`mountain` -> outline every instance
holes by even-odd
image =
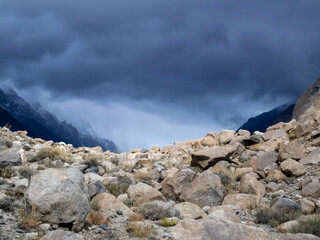
[[[5,92],[0,88],[0,123],[3,127],[6,124],[10,124],[13,131],[23,130],[27,131],[29,136],[36,138],[41,138],[47,140],[51,140],[55,142],[64,142],[73,144],[75,147],[86,146],[90,147],[101,146],[103,150],[109,150],[114,152],[118,151],[115,145],[111,140],[96,137],[89,123],[85,126],[89,129],[85,131],[78,130],[71,124],[64,121],[59,121],[57,117],[47,111],[39,104],[35,106],[31,106],[14,91],[10,90]]]
[[[238,129],[242,129],[247,130],[252,133],[256,131],[265,132],[268,127],[280,122],[288,122],[292,119],[293,111],[295,104],[285,104],[276,108],[271,110],[272,111],[265,112],[257,116],[251,118]]]

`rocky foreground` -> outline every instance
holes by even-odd
[[[78,240],[83,239],[160,239],[193,240],[226,239],[230,240],[289,239],[320,239],[320,218],[317,214],[320,208],[320,107],[317,103],[320,99],[319,80],[299,100],[295,110],[295,119],[288,123],[282,123],[269,127],[265,133],[256,132],[252,135],[247,131],[224,130],[219,133],[209,133],[203,138],[160,148],[156,146],[149,150],[134,150],[129,153],[116,154],[102,151],[101,147],[91,148],[74,148],[71,144],[49,142],[28,137],[26,132],[12,132],[6,127],[0,128],[0,239]]]

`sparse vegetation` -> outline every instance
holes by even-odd
[[[315,216],[310,216],[307,218],[303,220],[299,220],[297,225],[292,226],[289,230],[290,233],[303,233],[315,235],[319,237],[320,237],[320,215],[313,215]]]
[[[129,217],[129,221],[143,221],[144,219],[142,215],[137,213],[132,213],[134,214],[130,214]]]
[[[16,175],[14,171],[15,170],[13,170],[9,168],[0,168],[0,177],[5,178],[5,179],[8,178],[14,177]]]
[[[37,229],[38,227],[38,223],[35,218],[35,208],[34,206],[30,207],[28,203],[27,205],[26,199],[24,199],[24,207],[19,209],[19,213],[21,218],[19,223],[18,226],[20,228],[25,230],[29,232],[30,231],[33,229]]]
[[[178,219],[174,218],[163,218],[165,219],[161,219],[160,221],[162,225],[162,226],[167,227],[175,226],[178,222]]]
[[[37,171],[41,171],[47,169],[43,166],[38,166],[37,169]]]
[[[100,206],[98,202],[99,201],[96,201],[95,199],[91,201],[91,208],[96,211],[99,211],[100,210]]]
[[[155,202],[147,202],[149,203],[144,203],[138,206],[137,211],[137,213],[140,213],[146,219],[152,220],[153,221],[162,219],[167,218],[174,217],[174,214],[176,214],[169,209],[171,208],[166,208],[161,205],[160,205]]]
[[[295,210],[291,210],[285,209],[281,211],[274,211],[270,209],[260,209],[256,214],[255,216],[256,218],[255,222],[257,223],[266,224],[270,225],[272,227],[276,227],[285,222],[297,219],[301,214],[300,212]]]
[[[96,167],[100,165],[100,164],[97,157],[94,155],[86,155],[84,158],[84,164],[88,166],[88,168],[92,167],[92,166]]]
[[[152,225],[148,224],[141,224],[138,222],[129,222],[127,228],[127,232],[132,235],[139,238],[146,238],[150,236],[154,231],[154,227]]]
[[[0,209],[1,209],[7,212],[13,211],[14,205],[14,204],[13,200],[8,197],[3,198],[5,199],[0,200]]]
[[[61,149],[55,148],[54,149],[50,148],[42,148],[34,158],[32,158],[30,162],[33,162],[40,161],[48,157],[51,161],[54,160],[59,160],[57,159],[65,160],[66,156],[65,152]]]
[[[24,166],[22,167],[18,170],[21,176],[30,180],[32,175],[34,174],[34,170],[28,167],[28,166]]]
[[[106,218],[101,213],[97,211],[90,211],[87,216],[86,219],[86,221],[90,223],[90,224],[97,225],[107,224],[111,222]]]

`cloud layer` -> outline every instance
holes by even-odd
[[[33,96],[40,91],[48,93],[55,110],[67,114],[71,107],[82,113],[87,112],[91,123],[101,135],[109,134],[112,139],[128,146],[150,144],[160,141],[170,144],[172,140],[196,136],[195,132],[203,132],[236,126],[252,115],[297,98],[301,92],[320,76],[320,28],[319,1],[240,1],[205,0],[201,1],[183,0],[170,1],[130,0],[64,1],[22,1],[2,0],[0,4],[0,81],[11,81],[19,91]],[[183,133],[188,129],[196,129],[188,134]],[[115,134],[125,130],[128,135]],[[159,131],[151,133],[151,129],[157,127]],[[48,106],[48,98],[44,104]]]

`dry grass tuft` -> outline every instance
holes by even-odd
[[[142,215],[137,213],[132,213],[134,214],[129,215],[129,220],[130,222],[135,221],[143,221],[144,219]]]
[[[127,228],[127,232],[132,235],[139,238],[146,238],[150,236],[153,232],[154,231],[154,227],[152,225],[146,224],[148,225],[140,224],[137,222],[129,222]]]
[[[106,224],[110,224],[110,220],[109,220],[103,216],[104,215],[97,211],[90,211],[86,217],[86,221],[91,224],[99,226],[99,225]]]

